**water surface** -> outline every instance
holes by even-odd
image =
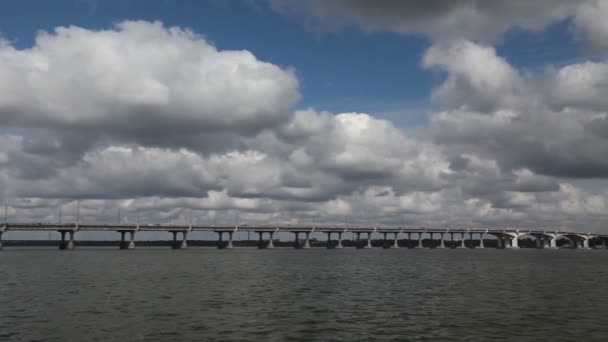
[[[142,248],[130,251],[107,248],[82,248],[71,251],[7,248],[0,253],[0,341],[386,341],[432,340],[449,341],[540,341],[605,341],[608,337],[608,251],[562,250],[380,250],[276,249],[272,250],[192,248],[187,250],[171,250],[164,248]]]

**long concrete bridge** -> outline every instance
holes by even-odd
[[[257,226],[209,226],[187,225],[91,224],[70,223],[66,224],[32,223],[5,223],[0,226],[0,250],[2,246],[2,233],[13,231],[56,232],[61,233],[60,249],[74,249],[76,245],[76,233],[90,231],[105,232],[116,232],[120,234],[120,249],[134,249],[136,245],[135,237],[137,232],[167,232],[172,234],[173,240],[172,248],[183,249],[188,247],[187,236],[189,232],[197,231],[214,232],[218,234],[218,248],[233,249],[233,237],[236,232],[253,232],[258,234],[260,248],[274,248],[274,234],[278,232],[294,233],[295,248],[310,248],[311,234],[327,234],[327,248],[343,248],[343,234],[350,234],[356,238],[358,248],[372,248],[372,233],[382,234],[385,248],[399,248],[399,236],[407,237],[408,242],[416,241],[406,247],[423,248],[423,234],[429,236],[434,243],[431,248],[445,248],[447,240],[451,246],[457,248],[465,248],[467,239],[474,242],[468,245],[484,249],[484,236],[496,241],[496,248],[518,248],[520,236],[531,236],[535,238],[537,248],[557,248],[557,239],[567,239],[569,248],[606,248],[608,234],[587,233],[542,229],[518,229],[514,228],[500,229],[470,228],[416,228],[394,227],[303,227],[281,226],[271,227]],[[456,234],[457,240],[453,239]]]

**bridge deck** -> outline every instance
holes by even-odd
[[[353,233],[369,233],[373,232],[384,233],[451,233],[464,234],[468,233],[479,234],[505,234],[514,233],[520,235],[524,234],[539,235],[585,235],[591,237],[598,237],[607,238],[608,234],[590,233],[545,229],[527,229],[507,228],[503,229],[493,228],[436,228],[414,227],[348,227],[330,226],[310,227],[302,226],[298,227],[292,226],[242,226],[238,227],[232,226],[184,225],[148,225],[126,224],[63,224],[41,223],[6,223],[0,226],[0,231],[117,231],[148,231],[181,232],[196,231],[219,232],[234,232],[238,231],[251,232],[289,232],[296,233],[309,232],[332,233],[346,232]]]

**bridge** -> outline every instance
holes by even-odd
[[[382,234],[384,248],[401,248],[399,236],[407,236],[408,248],[423,248],[423,234],[430,236],[433,248],[445,248],[447,240],[452,247],[465,248],[469,239],[469,246],[485,249],[484,236],[496,241],[496,248],[518,248],[520,236],[531,236],[535,238],[537,248],[557,248],[557,239],[566,239],[570,248],[588,249],[592,247],[606,249],[608,234],[588,233],[542,229],[519,229],[515,228],[497,229],[473,228],[422,228],[400,227],[349,227],[327,226],[322,227],[264,226],[228,226],[172,225],[106,224],[87,224],[73,223],[61,224],[39,223],[5,223],[0,226],[0,249],[2,249],[2,233],[13,231],[48,232],[60,232],[61,238],[58,248],[70,250],[76,247],[76,233],[90,231],[105,232],[116,232],[120,234],[120,249],[134,249],[136,245],[135,237],[137,232],[167,232],[173,235],[172,248],[177,249],[184,249],[188,247],[187,236],[189,232],[197,231],[214,232],[218,234],[218,247],[224,249],[234,248],[233,237],[236,232],[252,232],[258,234],[260,248],[274,248],[274,234],[278,232],[288,232],[294,234],[295,248],[311,248],[310,240],[312,234],[325,234],[327,238],[327,248],[343,248],[343,234],[349,234],[355,237],[358,248],[372,248],[372,233]],[[454,240],[455,235],[460,239]]]

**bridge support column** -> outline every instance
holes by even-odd
[[[188,248],[187,239],[187,232],[183,231],[185,232],[182,232],[182,241],[180,247],[180,249],[186,249]]]
[[[267,246],[267,248],[271,249],[275,247],[273,241],[274,232],[269,232],[269,242]]]
[[[390,247],[388,244],[387,236],[387,232],[383,232],[383,242],[382,247],[385,249],[391,248]]]
[[[188,247],[187,242],[187,232],[182,232],[182,241],[180,242],[177,241],[177,236],[178,232],[176,231],[171,231],[171,232],[173,236],[172,249],[185,249]]]
[[[419,248],[423,248],[422,235],[422,233],[418,233],[418,242],[417,247]]]
[[[458,248],[466,248],[466,237],[465,233],[461,233],[461,237],[460,246],[459,244]]]
[[[518,237],[518,235],[512,236],[512,239],[510,241],[510,247],[513,248],[519,248]]]
[[[299,232],[294,232],[295,236],[294,245],[294,249],[299,249],[301,248],[299,240]]]
[[[59,249],[61,250],[66,249],[66,244],[65,239],[66,231],[59,231],[61,238],[59,245]]]
[[[373,233],[369,232],[367,233],[368,235],[367,242],[365,246],[363,247],[366,249],[371,249],[372,247],[371,238],[371,234]]]
[[[557,236],[553,236],[555,237],[550,237],[549,240],[549,244],[550,248],[557,248]]]
[[[478,234],[480,235],[480,239],[479,248],[485,248],[484,240],[484,236],[483,233]]]
[[[73,231],[69,231],[69,240],[67,245],[67,249],[70,250],[76,249],[75,248],[75,242],[74,238],[75,232]]]
[[[396,231],[394,234],[394,242],[392,246],[390,247],[394,249],[399,248],[399,245],[398,234]]]
[[[504,242],[503,237],[499,235],[495,235],[497,240],[496,244],[498,245],[496,245],[497,247],[495,248],[499,249],[504,247]]]
[[[302,248],[306,249],[310,249],[311,248],[309,238],[310,232],[305,232],[305,240],[304,244]]]
[[[235,233],[231,231],[229,232],[228,233],[228,243],[227,241],[226,249],[233,249],[233,233]]]
[[[60,231],[61,235],[61,242],[59,246],[59,249],[73,250],[75,248],[74,237],[74,231]],[[67,232],[69,235],[69,239],[66,243],[65,236]]]
[[[591,248],[589,246],[589,238],[584,238],[582,241],[582,247],[583,249],[587,249]]]
[[[128,244],[127,249],[135,249],[135,240],[134,242],[135,233],[134,231],[130,231],[130,239]]]
[[[326,246],[327,249],[333,249],[333,247],[331,239],[331,232],[326,232],[327,237]]]
[[[440,235],[440,241],[439,248],[445,248],[444,235],[444,233],[439,233]]]
[[[125,236],[126,232],[124,231],[119,231],[121,237],[119,245],[119,249],[126,249],[125,240]]]
[[[344,248],[343,247],[342,242],[342,232],[339,232],[338,235],[338,242],[335,248],[340,249]]]
[[[217,248],[220,249],[224,249],[225,247],[223,241],[223,233],[225,232],[219,231],[218,232],[218,243]]]
[[[170,232],[172,233],[173,239],[172,246],[171,244],[172,249],[178,249],[179,247],[177,241],[177,232],[175,231]]]

